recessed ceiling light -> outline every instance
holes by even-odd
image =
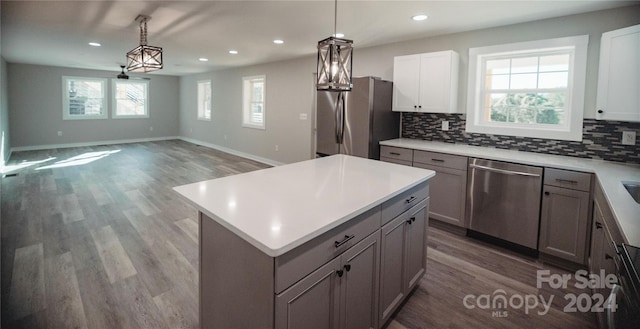
[[[99,47],[102,45],[100,43],[94,42],[90,42],[88,43],[90,46]]]
[[[273,40],[273,43],[276,44],[283,44],[284,42],[284,41],[280,39],[277,39]]]
[[[206,58],[199,58],[199,61],[203,62],[207,62],[209,60]]]
[[[336,33],[334,36],[338,38],[343,38],[344,36],[344,34],[342,33]]]
[[[422,21],[427,20],[428,16],[423,14],[419,14],[419,15],[412,16],[412,20],[417,21]]]
[[[238,51],[236,50],[229,50],[229,52],[228,50],[229,54],[235,54],[233,55],[238,54]]]

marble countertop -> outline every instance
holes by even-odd
[[[239,236],[269,256],[276,257],[353,218],[434,176],[434,171],[410,167],[344,155],[336,155],[287,165],[175,187],[174,189],[199,210]]]
[[[640,182],[640,165],[635,165],[599,160],[517,151],[459,144],[400,138],[380,142],[381,145],[444,153],[502,161],[513,162],[531,165],[594,173],[603,190],[616,221],[627,243],[636,246],[640,246],[640,205],[633,200],[622,184],[622,181],[631,181]]]

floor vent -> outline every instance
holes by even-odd
[[[7,174],[2,177],[14,177],[18,176],[18,173],[10,173],[12,174]]]

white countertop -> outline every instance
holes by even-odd
[[[640,166],[600,160],[586,159],[565,156],[551,155],[468,145],[400,138],[380,142],[381,145],[436,152],[495,160],[520,163],[524,164],[595,173],[597,179],[603,190],[616,221],[627,243],[636,246],[640,246],[640,205],[633,200],[620,181],[631,181],[640,182]]]
[[[327,157],[180,186],[173,188],[200,211],[213,219],[268,255],[273,257],[281,255],[294,248],[351,219],[434,176],[434,171],[410,167],[344,155],[336,155]]]

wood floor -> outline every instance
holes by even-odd
[[[198,328],[198,260],[196,212],[170,189],[174,186],[265,168],[265,165],[180,141],[158,142],[13,153],[9,166],[24,167],[17,170],[18,176],[2,178],[2,231],[1,242],[2,328]],[[562,313],[564,291],[536,287],[536,270],[544,268],[538,261],[434,228],[430,228],[427,274],[413,294],[389,324],[390,328],[594,328],[593,313]],[[536,315],[540,307],[526,315],[524,310],[508,309],[508,317],[492,317],[492,310],[475,308],[471,310],[464,307],[463,300],[467,294],[493,294],[496,289],[503,289],[507,295],[541,294],[546,298],[555,293],[554,308],[544,316]],[[552,273],[564,273],[553,268]]]

